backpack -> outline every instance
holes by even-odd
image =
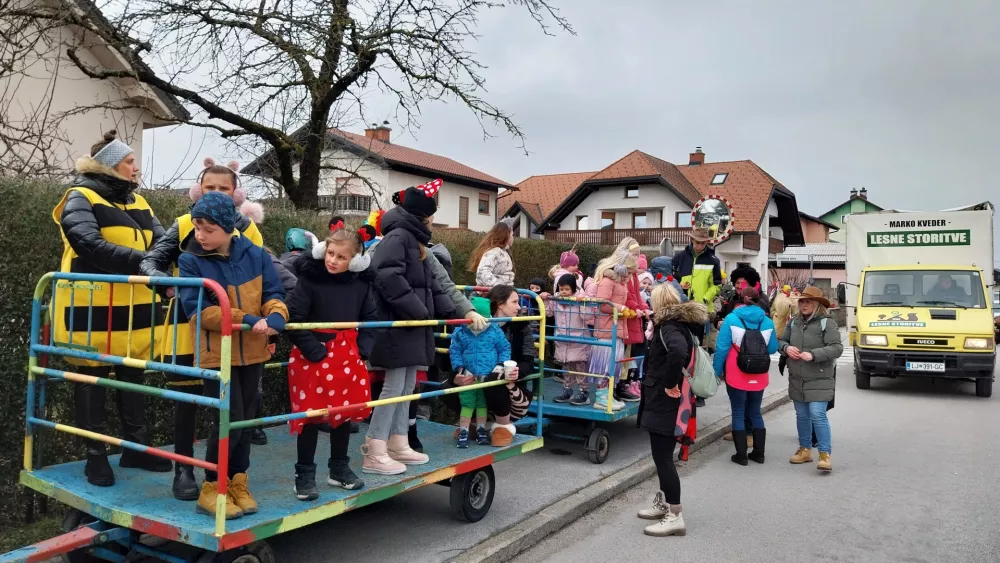
[[[738,368],[745,374],[762,374],[768,372],[771,358],[768,349],[768,344],[760,329],[762,322],[755,328],[748,328],[744,322],[745,332],[737,353],[736,363]]]
[[[713,362],[707,351],[701,347],[699,339],[695,336],[691,335],[693,343],[691,354],[691,359],[687,367],[682,369],[684,375],[687,379],[693,394],[699,397],[707,399],[715,395],[719,386],[719,379],[715,376]],[[659,331],[661,342],[666,350],[667,347],[662,335],[662,331]]]

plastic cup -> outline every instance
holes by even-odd
[[[509,360],[504,362],[503,367],[504,365],[504,372],[505,378],[509,379],[509,375],[517,368],[517,361]]]

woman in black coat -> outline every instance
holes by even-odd
[[[434,196],[441,182],[436,181],[427,185],[409,188],[392,196],[398,206],[386,212],[382,220],[383,239],[379,243],[370,268],[380,320],[394,321],[427,320],[451,317],[454,313],[454,307],[435,279],[430,266],[426,260],[431,233],[429,228],[436,210]],[[371,361],[373,367],[385,369],[385,381],[379,399],[396,398],[414,392],[417,367],[433,365],[435,357],[434,326],[384,329],[377,332],[374,350],[379,351]],[[362,452],[365,458],[363,469],[364,473],[397,474],[405,472],[405,465],[427,464],[429,457],[410,448],[408,437],[409,401],[375,408]]]
[[[677,428],[678,414],[682,407],[682,390],[684,371],[690,362],[693,344],[692,331],[704,326],[708,319],[707,309],[704,305],[691,301],[682,303],[680,297],[669,284],[661,284],[654,289],[652,300],[656,326],[649,347],[637,425],[649,432],[652,457],[656,466],[661,489],[655,497],[652,507],[639,511],[638,518],[660,521],[645,528],[646,535],[657,536],[685,535],[686,530],[681,512],[680,481],[673,460],[673,452],[678,440]]]

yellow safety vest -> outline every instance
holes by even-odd
[[[179,328],[176,332],[176,345],[174,341],[174,320],[176,299],[171,298],[164,323],[164,328],[162,344],[160,348],[160,356],[163,362],[173,363],[175,356],[194,356],[194,344],[185,314],[183,310],[176,308],[177,324]],[[177,218],[179,247],[183,247],[184,242],[192,233],[195,227],[189,213]],[[263,241],[261,233],[255,223],[251,220],[248,227],[242,232],[242,236],[248,237],[255,245],[263,247]],[[182,385],[186,384],[201,385],[201,380],[192,380],[179,383],[174,381],[173,385]],[[174,276],[179,276],[179,270],[175,263],[174,270]],[[206,294],[205,298],[210,297]]]
[[[54,345],[123,357],[149,360],[153,344],[162,330],[158,325],[160,305],[150,288],[141,284],[90,282],[74,282],[58,280],[51,305]],[[51,215],[58,225],[70,191],[77,191],[86,197],[92,206],[103,238],[113,244],[145,252],[153,243],[153,211],[142,196],[135,194],[133,204],[112,204],[89,188],[71,187],[64,195]],[[65,272],[101,274],[106,273],[78,256],[62,232],[64,247],[60,271]],[[101,362],[66,358],[73,365],[98,366]]]

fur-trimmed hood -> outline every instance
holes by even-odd
[[[77,176],[72,183],[73,186],[92,189],[105,199],[109,201],[121,203],[130,203],[133,199],[131,194],[138,188],[138,184],[130,179],[124,177],[115,170],[100,163],[88,156],[77,160],[75,166]]]
[[[683,323],[697,325],[704,325],[708,320],[708,313],[707,308],[704,304],[693,301],[688,301],[661,309],[655,312],[655,322],[658,324],[665,321],[671,320]]]

